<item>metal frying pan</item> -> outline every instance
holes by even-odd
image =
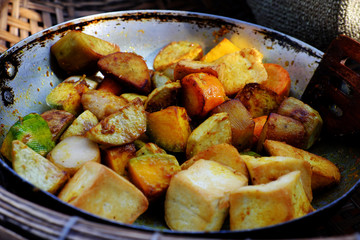
[[[52,88],[65,78],[62,72],[58,69],[50,55],[50,47],[69,30],[77,29],[119,45],[122,51],[133,51],[143,56],[150,69],[154,58],[161,48],[172,41],[186,40],[200,43],[206,52],[225,36],[238,45],[257,47],[264,56],[264,62],[278,63],[283,66],[289,71],[292,81],[291,95],[300,98],[319,63],[322,57],[322,52],[292,37],[267,28],[229,18],[205,14],[179,11],[149,11],[133,11],[115,12],[90,16],[60,24],[33,35],[17,44],[6,52],[0,55],[0,87],[1,91],[0,114],[0,143],[2,141],[9,128],[18,118],[32,112],[40,113],[48,109],[45,103],[45,98]],[[229,231],[226,227],[218,232],[202,233],[204,232],[186,233],[190,236],[213,237],[274,237],[283,236],[299,237],[305,234],[304,227],[297,228],[304,225],[312,226],[320,219],[332,213],[359,185],[359,169],[357,162],[360,152],[359,144],[349,137],[339,138],[328,138],[320,140],[310,151],[323,156],[334,162],[341,170],[342,179],[339,185],[325,191],[315,194],[313,204],[317,211],[298,219],[264,228],[242,231]],[[0,182],[7,190],[15,193],[22,197],[52,209],[73,215],[77,215],[91,220],[115,225],[120,228],[134,228],[140,231],[160,231],[170,235],[185,234],[167,229],[164,223],[161,206],[152,208],[132,225],[127,225],[100,218],[75,208],[59,200],[55,196],[37,189],[33,185],[22,179],[14,172],[5,158],[1,158],[0,163],[1,175]]]

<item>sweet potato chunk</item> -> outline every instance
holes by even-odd
[[[141,56],[134,53],[124,52],[118,52],[103,57],[98,61],[98,65],[100,70],[104,75],[104,76],[108,76],[133,89],[141,93],[148,94],[151,89],[150,72],[145,61]]]
[[[97,90],[105,91],[108,92],[113,93],[113,94],[118,96],[119,95],[123,92],[123,87],[122,87],[120,82],[112,78],[108,77],[107,77],[103,79],[97,88]]]
[[[263,144],[266,139],[281,141],[285,142],[293,146],[301,148],[304,146],[305,134],[305,128],[301,122],[292,118],[280,115],[275,113],[271,113],[268,118],[264,126],[259,138],[257,148],[258,152],[262,151]]]
[[[87,131],[85,135],[86,136],[93,141],[108,146],[112,146],[121,145],[133,142],[135,140],[145,132],[146,128],[146,116],[143,104],[139,98],[137,98],[126,105],[118,111],[108,116],[102,120],[94,127]]]
[[[165,154],[149,154],[141,156],[130,159],[129,164],[129,175],[130,179],[144,194],[150,200],[154,200],[158,198],[163,195],[166,191],[169,185],[171,179],[174,174],[181,170],[181,169],[177,160],[173,155]]]
[[[331,186],[340,182],[341,175],[339,170],[334,163],[327,159],[323,157],[317,155],[298,148],[292,146],[283,142],[276,141],[270,140],[266,140],[264,144],[264,148],[270,155],[275,156],[284,156],[298,158],[303,159],[310,163],[312,170],[312,176],[311,185],[313,190],[325,188]]]
[[[280,65],[272,63],[264,63],[264,66],[267,72],[268,78],[261,85],[273,91],[279,95],[282,99],[289,96],[290,91],[291,87],[291,81],[290,76],[287,70]]]
[[[225,55],[231,53],[242,50],[234,44],[229,40],[226,38],[225,38],[222,40],[214,47],[202,58],[201,57],[201,61],[208,62],[212,62]]]
[[[229,114],[229,120],[231,125],[232,135],[232,144],[239,150],[244,150],[251,147],[253,142],[253,136],[254,128],[255,124],[249,112],[241,102],[237,99],[233,99],[223,103],[216,107],[210,112],[213,114],[215,113],[226,112]]]
[[[181,152],[185,150],[188,138],[191,132],[188,115],[183,107],[171,106],[165,109],[148,114],[147,119],[147,134],[153,142],[168,151]]]
[[[282,100],[276,93],[268,89],[257,83],[250,83],[245,85],[243,89],[235,97],[242,102],[253,118],[259,117],[264,115],[268,115],[271,112],[276,112]]]
[[[118,174],[122,176],[127,177],[127,169],[128,163],[130,159],[136,156],[136,152],[135,145],[132,143],[105,149],[103,151],[102,160],[106,166],[107,166]]]
[[[224,89],[222,85],[218,79],[214,76],[209,74],[203,73],[194,73],[188,75],[181,79],[182,95],[182,99],[183,105],[186,109],[190,117],[194,116],[197,117],[205,117],[212,109],[225,101],[226,97]]]
[[[229,114],[225,112],[221,113],[218,113],[211,116],[198,126],[197,128],[193,130],[188,139],[186,149],[186,156],[188,159],[192,157],[196,154],[206,149],[211,146],[223,143],[231,144],[231,125],[229,119]]]
[[[109,54],[120,51],[119,46],[96,37],[83,33],[79,31],[70,31],[58,41],[50,48],[51,52],[55,57],[60,67],[68,73],[75,73],[94,72],[97,68],[96,64],[97,64],[98,59]]]
[[[170,43],[161,50],[157,55],[154,60],[153,66],[156,71],[162,71],[171,66],[180,60],[187,59],[193,60],[197,60],[201,58],[203,55],[203,51],[201,46],[197,43],[186,41],[179,41],[175,42],[175,41]]]

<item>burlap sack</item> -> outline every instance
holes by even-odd
[[[344,34],[357,40],[360,40],[360,0],[272,0],[246,0],[255,17],[257,24],[271,28],[300,39],[321,50],[325,50],[331,41],[333,39],[340,34]]]

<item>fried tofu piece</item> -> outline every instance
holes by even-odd
[[[323,121],[319,113],[314,109],[300,100],[293,97],[289,97],[283,101],[279,107],[277,113],[286,116],[293,118],[303,123],[305,130],[305,138],[304,149],[309,149],[319,137],[320,135],[323,124]]]
[[[181,152],[185,151],[187,144],[188,139],[191,133],[189,118],[186,112],[185,108],[177,106],[171,106],[160,111],[154,112],[147,115],[147,131],[146,133],[153,142],[162,148],[168,151],[177,152]]]
[[[254,48],[246,48],[239,51],[227,54],[211,63],[196,61],[182,60],[177,63],[174,70],[174,77],[177,79],[181,79],[185,76],[191,73],[202,72],[212,74],[219,79],[223,86],[227,96],[232,96],[236,94],[248,83],[261,83],[267,79],[267,73],[262,62],[263,55],[259,51]]]
[[[337,166],[329,160],[325,158],[298,148],[292,146],[283,142],[270,140],[266,140],[264,143],[264,148],[270,155],[275,156],[283,156],[296,158],[303,159],[311,164],[312,172],[312,178],[311,182],[312,190],[320,189],[331,186],[340,182],[341,176],[340,172]]]
[[[173,175],[180,171],[181,169],[177,160],[173,155],[161,153],[157,153],[155,154],[148,154],[136,157],[129,160],[128,168],[130,181],[136,185],[144,194],[150,201],[156,200],[163,196],[168,188],[171,179]]]
[[[215,46],[204,56],[201,59],[201,61],[208,62],[212,62],[225,55],[234,52],[242,50],[229,40],[230,39],[224,38]]]
[[[184,162],[181,166],[182,170],[186,170],[187,169],[198,160],[202,159],[215,161],[220,163],[233,169],[235,174],[240,174],[248,178],[249,176],[248,172],[247,167],[242,157],[236,148],[230,144],[224,143],[211,146],[205,150],[198,153],[194,156],[188,160]]]
[[[63,110],[59,110],[54,109],[43,112],[40,116],[48,123],[50,130],[52,134],[52,138],[55,142],[59,139],[62,134],[69,126],[74,121],[75,117],[74,115],[69,112]]]
[[[93,141],[108,147],[126,144],[132,142],[142,135],[146,130],[146,115],[143,103],[138,97],[120,109],[116,112],[108,116],[102,120],[95,126],[85,133],[86,137]]]
[[[82,166],[76,174],[72,177],[59,194],[58,197],[62,200],[76,207],[104,218],[123,223],[131,224],[143,213],[147,210],[149,204],[147,199],[142,193],[142,192],[126,179],[117,174],[106,166],[99,163],[89,162]]]
[[[58,167],[23,143],[18,140],[14,140],[12,144],[12,166],[15,172],[28,181],[37,187],[43,190],[54,194],[65,184],[69,177],[67,173]]]
[[[156,56],[154,60],[153,66],[156,71],[164,71],[165,69],[170,67],[180,60],[188,59],[191,60],[199,60],[203,56],[203,52],[202,47],[198,43],[186,41],[175,41],[170,43],[163,48],[161,50]]]
[[[118,81],[124,85],[133,89],[139,93],[147,94],[150,92],[151,88],[150,72],[145,61],[142,56],[138,55],[134,53],[126,52],[117,52],[103,57],[98,61],[98,66],[100,70],[103,75],[109,77]]]
[[[272,157],[260,157],[246,156],[242,155],[242,159],[246,164],[253,185],[264,184],[271,182],[288,173],[297,170],[301,172],[301,179],[304,189],[309,200],[311,202],[313,198],[311,183],[312,176],[312,172],[310,163],[302,159],[290,157],[270,156]]]
[[[225,112],[221,112],[223,113],[218,113],[213,115],[208,118],[192,131],[188,139],[186,147],[186,155],[187,159],[191,158],[196,154],[207,149],[208,147],[219,144],[224,143],[231,144],[232,138],[231,125],[229,119],[229,114]]]
[[[294,171],[282,176],[276,180],[265,184],[246,186],[240,188],[235,192],[230,195],[230,208],[229,212],[230,218],[230,230],[234,231],[260,228],[269,226],[301,217],[314,211],[306,195],[300,179],[301,175],[300,171]]]
[[[64,132],[60,137],[60,141],[61,141],[67,137],[74,136],[82,136],[89,130],[93,127],[98,124],[98,120],[96,116],[91,112],[88,110],[86,110],[80,114],[71,124]]]
[[[228,198],[230,193],[242,187],[247,185],[247,178],[241,175],[234,174],[232,170],[217,162],[208,160],[199,160],[186,170],[181,171],[172,177],[169,187],[166,194],[165,205],[165,220],[169,228],[173,230],[184,231],[216,231],[220,230],[228,213],[229,205]]]

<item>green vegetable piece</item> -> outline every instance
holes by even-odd
[[[3,155],[10,161],[12,161],[11,151],[12,151],[12,140],[18,140],[24,143],[31,148],[36,152],[43,156],[45,156],[55,145],[55,143],[52,139],[52,134],[49,127],[47,123],[39,114],[35,113],[30,113],[19,120],[10,128],[3,142],[0,150]]]

